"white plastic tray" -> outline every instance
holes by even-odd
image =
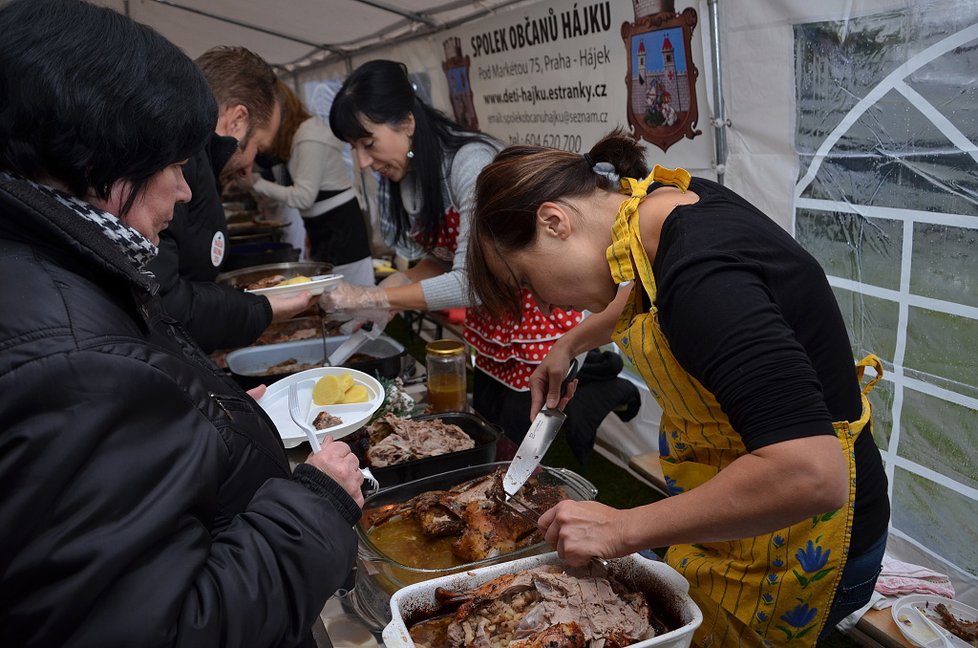
[[[327,275],[317,275],[309,278],[312,281],[282,286],[276,286],[245,291],[260,295],[271,296],[275,295],[282,296],[294,295],[307,290],[312,295],[320,295],[329,287],[333,286],[341,280],[344,275],[336,274],[331,274]]]
[[[484,583],[503,574],[511,573],[545,564],[563,564],[555,551],[425,581],[402,588],[391,597],[392,620],[382,632],[385,648],[415,648],[403,618],[418,610],[433,609],[437,606],[434,590],[439,587],[454,590],[467,589]],[[688,594],[689,584],[682,575],[664,563],[647,559],[638,554],[633,554],[612,561],[626,583],[631,579],[656,583],[656,591],[663,599],[670,598],[673,605],[678,604],[679,614],[685,622],[683,626],[667,633],[633,644],[629,648],[645,648],[653,646],[660,648],[687,648],[691,645],[694,631],[700,626],[703,620],[702,613]]]
[[[337,440],[355,431],[365,424],[383,403],[386,395],[382,385],[374,378],[362,372],[342,367],[322,367],[299,372],[276,382],[267,389],[259,404],[269,415],[277,428],[286,448],[294,447],[307,440],[305,432],[294,423],[288,410],[288,390],[291,384],[297,383],[300,407],[305,409],[306,419],[310,424],[320,412],[325,411],[342,419],[343,423],[317,431],[317,436],[321,441],[327,434]],[[325,375],[339,375],[344,373],[352,374],[355,384],[360,384],[367,389],[369,396],[367,402],[322,406],[315,405],[312,401],[312,390],[317,380]]]
[[[897,627],[907,640],[917,646],[923,646],[926,642],[935,640],[934,634],[930,629],[921,619],[917,607],[933,608],[940,603],[945,604],[951,613],[964,621],[978,621],[978,610],[957,601],[934,595],[912,594],[899,598],[891,608],[892,617]],[[970,644],[948,633],[948,637],[952,646],[964,648],[971,648]]]

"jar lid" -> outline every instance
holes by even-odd
[[[426,353],[437,356],[444,356],[455,355],[464,353],[464,344],[460,341],[452,339],[442,339],[429,342],[426,346]]]

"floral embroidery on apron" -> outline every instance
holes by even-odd
[[[837,589],[849,546],[855,488],[855,461],[853,449],[856,438],[870,423],[871,409],[866,396],[882,375],[881,362],[873,355],[857,363],[860,380],[865,366],[874,366],[878,376],[863,389],[861,418],[854,422],[841,421],[833,424],[839,444],[845,454],[850,478],[848,502],[840,509],[815,516],[778,531],[735,541],[671,546],[665,560],[690,581],[690,593],[704,613],[704,622],[694,637],[700,646],[813,646],[818,638]],[[661,329],[655,304],[656,287],[650,262],[640,238],[638,208],[654,179],[687,189],[690,176],[680,169],[668,175],[658,166],[646,180],[622,179],[622,189],[631,196],[621,204],[613,229],[613,241],[606,254],[616,282],[636,281],[636,287],[618,322],[613,338],[637,367],[663,411],[660,426],[660,460],[671,496],[700,486],[747,451],[713,395],[685,371],[673,355]],[[643,291],[653,306],[644,313]]]

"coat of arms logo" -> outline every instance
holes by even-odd
[[[691,37],[698,21],[696,10],[687,7],[682,13],[675,13],[674,0],[632,0],[635,14],[635,23],[622,23],[621,31],[628,55],[628,75],[626,80],[628,89],[627,118],[636,139],[642,139],[661,148],[664,152],[673,144],[685,137],[691,139],[703,132],[695,128],[699,120],[695,85],[699,73],[692,61]]]
[[[447,77],[451,102],[456,122],[467,129],[475,131],[479,129],[478,119],[475,109],[470,81],[470,57],[462,55],[461,42],[460,38],[453,37],[445,40],[443,44],[445,59],[442,65]]]

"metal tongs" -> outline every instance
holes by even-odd
[[[354,332],[335,350],[328,357],[328,364],[331,366],[338,366],[344,363],[366,343],[379,337],[383,330],[383,326],[375,325],[375,323],[367,321],[361,327]]]
[[[321,335],[324,355],[323,366],[331,366],[329,357],[329,353],[327,345],[327,312],[319,305],[318,310],[321,328]]]
[[[502,493],[498,493],[495,489],[491,489],[491,495],[492,499],[501,504],[512,512],[525,519],[536,527],[541,514],[532,507],[515,496]],[[602,569],[604,574],[608,574],[609,563],[607,560],[593,555],[590,559],[592,567],[596,566]]]

